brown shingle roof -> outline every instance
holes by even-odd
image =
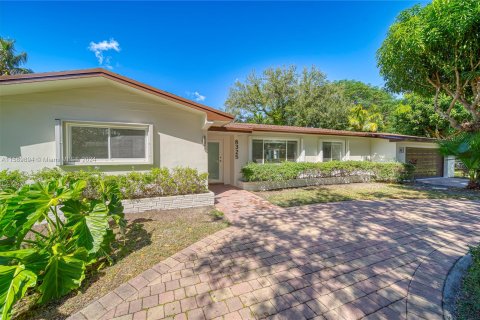
[[[414,136],[388,133],[372,132],[359,132],[342,130],[338,130],[319,128],[299,127],[291,126],[259,124],[243,123],[230,123],[222,127],[211,127],[210,131],[237,132],[244,132],[248,133],[257,132],[274,132],[289,133],[308,134],[327,135],[348,136],[363,137],[380,138],[395,141],[410,141],[431,142],[435,142],[436,139]]]

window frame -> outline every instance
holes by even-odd
[[[253,140],[262,140],[263,142],[262,157],[262,163],[260,164],[265,164],[264,152],[264,148],[265,140],[281,141],[285,141],[285,143],[292,141],[297,143],[297,156],[294,162],[299,162],[300,152],[300,139],[298,138],[287,138],[283,137],[267,136],[266,137],[260,136],[252,136],[250,137],[249,138],[249,162],[254,162],[253,157]],[[284,161],[281,162],[286,162],[288,154],[287,149],[286,151],[286,156]]]
[[[324,162],[337,161],[335,160],[325,161],[324,159],[323,150],[324,142],[331,143],[341,143],[342,145],[342,156],[340,160],[338,161],[346,161],[347,159],[346,141],[345,140],[337,139],[321,139],[319,142],[319,154],[320,162]]]
[[[64,148],[65,154],[66,156],[63,163],[66,165],[124,165],[147,164],[153,164],[153,125],[145,123],[111,122],[66,120],[61,122],[63,122],[65,147]],[[73,159],[72,154],[72,127],[84,127],[109,128],[108,148],[108,159],[97,159],[94,161],[90,161],[90,159]],[[111,158],[111,148],[110,129],[122,129],[145,130],[145,158]]]

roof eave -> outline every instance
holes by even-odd
[[[372,138],[389,140],[391,142],[400,142],[404,141],[419,142],[425,142],[434,143],[438,140],[432,138],[409,136],[396,136],[391,134],[387,134],[370,132],[348,132],[340,131],[342,132],[326,131],[318,131],[318,129],[312,128],[312,130],[298,130],[294,128],[275,128],[253,127],[230,127],[227,125],[222,127],[212,127],[208,130],[219,132],[242,132],[247,133],[264,132],[297,134],[314,135],[342,136]]]

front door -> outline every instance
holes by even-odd
[[[222,141],[208,141],[208,164],[209,182],[214,183],[218,183],[223,182],[223,161],[222,163],[223,154]]]

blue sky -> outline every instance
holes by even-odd
[[[100,66],[111,67],[113,71],[170,92],[193,99],[221,110],[229,89],[236,79],[242,79],[254,69],[260,71],[268,67],[294,64],[300,67],[315,65],[327,74],[329,80],[354,79],[381,86],[383,82],[376,67],[375,53],[384,38],[389,26],[400,11],[421,1],[339,1],[323,2],[87,2],[0,2],[0,36],[16,39],[18,49],[28,53],[29,59],[27,66],[37,72],[91,68]],[[98,61],[103,57],[102,64]]]

